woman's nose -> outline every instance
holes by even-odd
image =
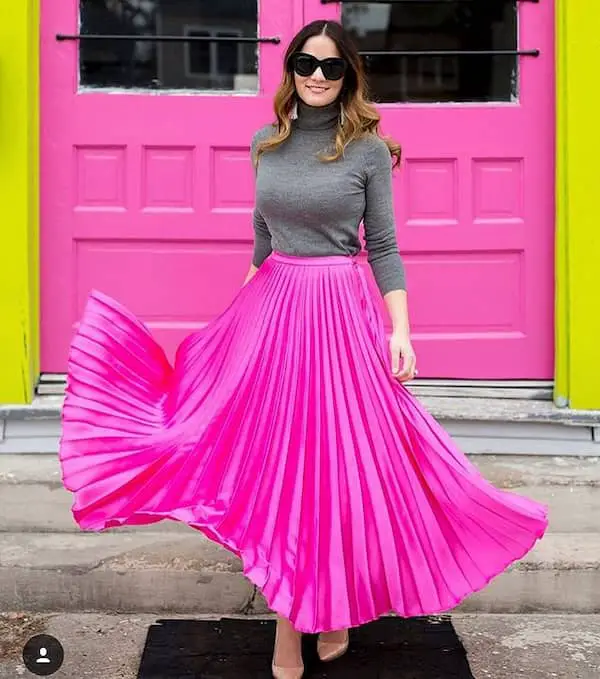
[[[312,79],[315,80],[322,81],[326,80],[323,74],[320,66],[319,66],[312,75]]]

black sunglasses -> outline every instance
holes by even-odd
[[[299,76],[306,77],[312,75],[320,66],[324,77],[328,80],[338,80],[343,77],[347,68],[347,63],[343,58],[337,57],[332,57],[320,60],[310,54],[301,52],[297,52],[291,55],[289,63],[290,68],[296,72]]]

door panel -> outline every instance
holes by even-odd
[[[220,312],[240,287],[250,262],[253,236],[251,214],[254,201],[254,180],[248,148],[254,131],[272,118],[272,95],[280,81],[282,54],[294,28],[301,23],[302,5],[293,1],[286,12],[279,11],[279,0],[260,0],[258,16],[248,12],[252,0],[190,1],[81,2],[82,32],[121,38],[71,39],[79,32],[79,4],[73,0],[43,0],[42,9],[41,107],[42,123],[41,267],[42,271],[42,371],[65,372],[68,344],[90,288],[96,287],[122,301],[147,323],[170,355],[187,332],[202,326]],[[181,36],[246,38],[247,43],[198,41],[186,46]],[[158,34],[178,38],[166,43],[141,40]],[[257,29],[260,36],[280,40],[256,44]]]
[[[365,56],[373,92],[380,104],[383,131],[402,143],[404,161],[395,178],[395,204],[399,245],[406,264],[413,335],[422,377],[473,378],[552,378],[553,370],[554,113],[553,2],[451,2],[327,3],[310,0],[306,19],[324,18],[341,19]],[[472,50],[518,50],[525,55],[471,55]],[[460,53],[444,58],[421,53],[434,49]],[[420,55],[405,55],[411,50],[421,51]]]

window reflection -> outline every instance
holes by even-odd
[[[464,51],[489,50],[517,50],[517,19],[516,0],[413,0],[405,2],[342,4],[342,22],[351,34],[361,51],[420,51],[441,50]],[[511,101],[517,97],[517,59],[516,55],[414,56],[382,55],[364,56],[373,97],[380,102],[460,102]]]
[[[82,85],[94,87],[258,91],[257,44],[231,41],[171,42],[135,40],[135,36],[177,36],[227,38],[257,37],[257,0],[115,0],[80,0],[81,34],[125,36],[120,40],[80,40],[80,81]]]

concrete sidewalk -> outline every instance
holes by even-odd
[[[476,679],[597,679],[600,675],[600,615],[455,615],[452,622],[467,651],[472,672]],[[43,632],[57,637],[65,649],[65,660],[61,669],[51,676],[57,679],[136,679],[148,627],[158,618],[152,615],[125,616],[101,614],[64,614],[27,616],[14,614],[0,616],[0,679],[32,676],[24,667],[21,660],[22,646],[32,634]],[[169,615],[170,619],[193,616]]]

